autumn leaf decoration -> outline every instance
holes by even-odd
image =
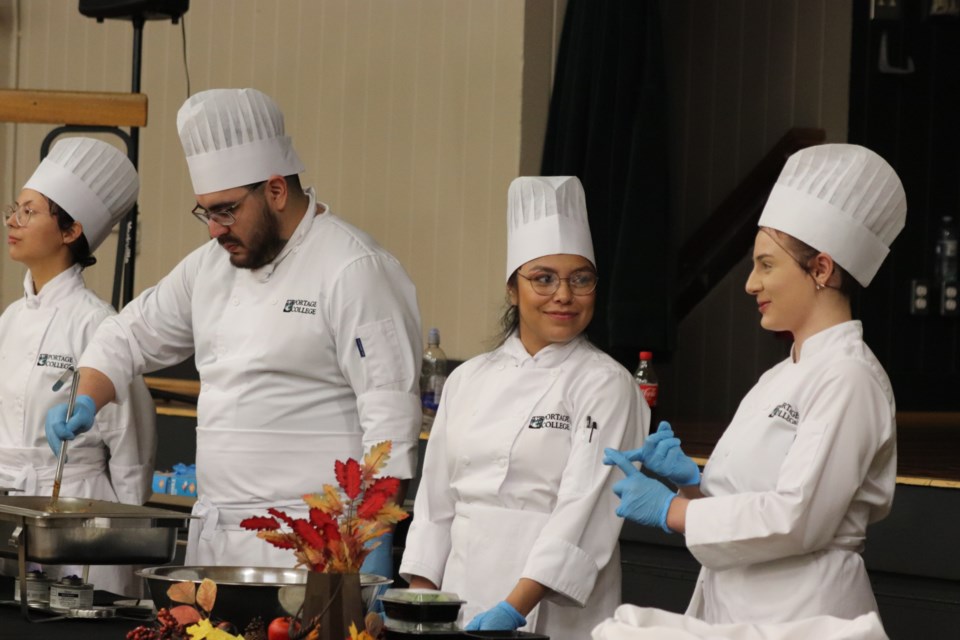
[[[298,566],[304,566],[313,571],[329,573],[356,573],[371,550],[381,543],[377,542],[367,545],[389,531],[392,525],[409,516],[394,500],[401,484],[397,477],[377,477],[391,455],[392,441],[385,441],[376,445],[364,456],[362,464],[352,458],[345,461],[336,461],[334,471],[338,487],[325,483],[322,492],[304,495],[304,500],[309,509],[307,518],[292,518],[279,509],[268,509],[268,516],[256,516],[244,519],[239,526],[256,532],[258,537],[279,548],[293,550]]]

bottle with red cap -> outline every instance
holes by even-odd
[[[659,386],[658,379],[652,364],[653,354],[649,351],[641,351],[639,354],[639,363],[634,376],[649,407],[652,409],[656,407]]]

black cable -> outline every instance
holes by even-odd
[[[187,62],[187,50],[185,26],[185,15],[180,16],[182,39],[182,43],[183,61],[186,81],[187,97],[188,99],[191,95],[189,70]]]

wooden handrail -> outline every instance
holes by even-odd
[[[140,93],[86,92],[0,89],[0,122],[59,124],[95,126],[115,126],[144,127],[147,123],[147,95]]]
[[[678,256],[678,292],[675,303],[675,311],[679,320],[686,316],[743,257],[749,249],[756,232],[756,224],[771,189],[789,156],[800,149],[825,142],[825,132],[820,129],[795,128],[788,131],[730,194],[719,205],[714,212],[680,248]]]

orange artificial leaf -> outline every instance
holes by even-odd
[[[167,595],[171,601],[189,605],[195,604],[195,596],[196,588],[193,582],[186,581],[176,583],[170,586],[167,591]]]
[[[363,464],[363,474],[364,480],[368,481],[381,470],[389,459],[392,448],[392,441],[387,440],[374,445],[364,457]]]
[[[376,517],[379,522],[384,523],[394,524],[408,517],[409,515],[404,509],[392,502],[390,502],[383,506],[377,514]]]
[[[184,627],[189,626],[201,621],[202,617],[198,611],[193,606],[181,605],[169,609],[169,612],[179,624],[183,625]]]
[[[343,510],[343,506],[337,488],[329,484],[325,484],[323,488],[323,493],[306,494],[303,498],[307,505],[320,510],[332,516],[339,516]]]
[[[256,536],[268,542],[277,548],[286,549],[295,549],[296,545],[295,541],[296,537],[292,534],[275,531],[261,531]]]
[[[196,600],[198,605],[209,614],[212,610],[216,601],[217,589],[216,583],[212,580],[204,578],[196,591]]]

